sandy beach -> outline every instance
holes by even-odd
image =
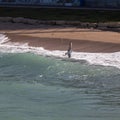
[[[75,27],[62,26],[58,26],[40,25],[30,25],[19,23],[5,23],[1,22],[0,25],[0,33],[3,33],[7,35],[10,40],[9,42],[16,42],[23,43],[27,43],[31,46],[40,47],[44,47],[45,49],[52,50],[67,50],[69,42],[71,41],[73,44],[73,51],[83,52],[108,53],[112,52],[116,52],[120,51],[120,34],[119,32],[105,31],[94,29],[83,29]]]

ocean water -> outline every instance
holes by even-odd
[[[73,56],[70,60],[64,56],[64,51],[48,51],[41,48],[37,48],[29,47],[27,44],[21,45],[17,43],[16,44],[6,43],[8,39],[5,35],[1,34],[0,37],[0,119],[3,120],[119,120],[120,118],[120,57],[120,53],[107,53],[103,54],[87,53],[77,53],[73,52]]]

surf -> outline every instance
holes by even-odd
[[[72,56],[69,60],[65,54],[66,51],[54,50],[52,51],[44,49],[41,45],[41,47],[33,47],[28,45],[28,43],[23,44],[17,43],[11,43],[9,38],[4,34],[0,34],[0,52],[5,53],[31,53],[39,55],[52,57],[64,60],[72,61],[76,62],[74,61],[79,61],[79,62],[83,61],[87,61],[89,64],[93,65],[97,65],[108,66],[115,67],[120,69],[120,52],[118,51],[119,52],[109,53],[92,53],[78,52],[74,51],[72,52]]]
[[[56,120],[61,119],[61,115],[63,120],[86,119],[103,119],[110,120],[113,116],[117,116],[115,118],[119,120],[120,116],[120,93],[120,69],[113,67],[108,67],[101,65],[102,63],[98,65],[93,64],[89,62],[89,58],[93,62],[91,56],[97,57],[102,61],[105,57],[93,53],[81,53],[73,52],[72,57],[70,59],[63,55],[65,51],[58,51],[60,50],[52,51],[46,50],[43,48],[30,47],[26,42],[26,44],[14,43],[10,43],[9,38],[5,35],[1,37],[0,52],[0,91],[1,95],[0,100],[0,117],[5,120],[12,119],[40,120],[40,119],[44,120],[48,119],[51,120],[55,119]],[[116,54],[119,58],[119,53],[110,53],[114,55]],[[115,62],[115,57],[109,54],[107,55],[113,57],[113,58]],[[106,52],[105,56],[106,58]]]

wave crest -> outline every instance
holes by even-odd
[[[45,48],[39,47],[34,47],[28,46],[27,42],[26,44],[24,44],[16,43],[12,44],[8,42],[9,40],[9,39],[6,35],[2,34],[0,34],[0,52],[9,53],[24,53],[28,52],[40,55],[46,56],[50,56],[59,58],[69,60],[71,59],[67,59],[66,55],[65,57],[65,52],[67,51],[61,51],[57,50],[51,51],[43,49]],[[88,61],[91,64],[98,65],[111,66],[116,67],[120,69],[120,52],[108,53],[89,53],[79,52],[75,52],[73,51],[71,60],[75,60],[79,61],[84,60]]]

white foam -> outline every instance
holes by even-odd
[[[4,44],[5,42],[9,41],[8,37],[3,34],[0,34],[0,44]]]
[[[45,48],[39,47],[32,47],[28,46],[27,42],[26,44],[24,44],[14,43],[16,44],[5,42],[9,40],[8,39],[5,35],[0,34],[0,52],[11,53],[24,53],[29,52],[34,53],[40,55],[46,56],[50,56],[62,58],[67,58],[67,56],[65,56],[65,52],[67,51],[61,51],[57,50],[51,51],[43,49]],[[120,69],[120,52],[110,53],[89,53],[79,52],[75,52],[73,51],[72,55],[72,59],[77,60],[85,60],[89,62],[90,64],[101,65],[108,66],[112,66],[116,67]]]

